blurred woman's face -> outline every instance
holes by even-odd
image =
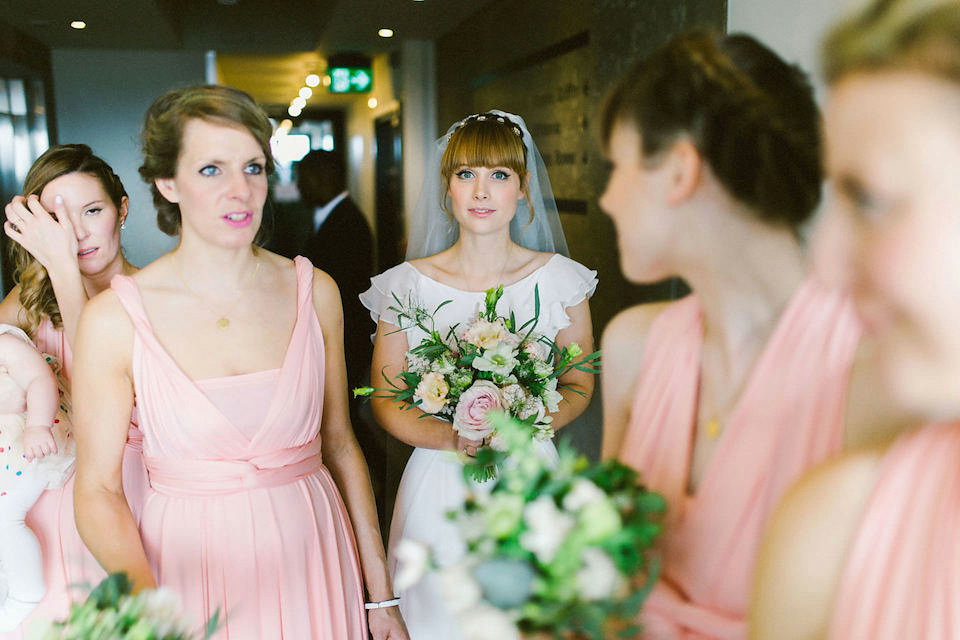
[[[834,85],[826,113],[827,169],[831,183],[830,204],[815,238],[814,261],[822,276],[849,286],[867,331],[876,340],[887,389],[904,407],[934,419],[960,418],[960,175],[960,86],[918,72],[888,72],[852,74]]]
[[[664,200],[668,182],[668,172],[659,166],[647,167],[641,152],[641,136],[634,125],[620,122],[613,127],[607,149],[610,172],[605,190],[598,203],[616,226],[622,273],[632,282],[655,282],[674,274],[667,260],[677,230],[676,217],[665,205]]]

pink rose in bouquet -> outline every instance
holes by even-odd
[[[492,432],[493,428],[487,417],[489,411],[502,408],[504,401],[502,393],[499,387],[491,381],[481,379],[476,381],[461,395],[454,414],[453,427],[462,437],[478,441],[489,436]]]

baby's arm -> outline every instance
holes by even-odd
[[[0,364],[6,367],[13,380],[25,393],[26,414],[23,441],[24,454],[28,461],[58,452],[51,430],[59,400],[56,378],[51,368],[34,346],[13,335],[3,333],[0,337]]]

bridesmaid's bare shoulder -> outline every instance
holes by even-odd
[[[603,442],[602,453],[604,458],[615,457],[619,451],[627,426],[635,392],[641,370],[646,339],[655,320],[671,303],[653,303],[634,306],[620,312],[606,325],[601,338],[602,359],[601,388],[603,404]]]
[[[751,639],[788,640],[825,637],[845,562],[874,488],[885,449],[873,448],[848,453],[809,472],[787,493],[774,515],[761,548],[755,580],[750,619]]]

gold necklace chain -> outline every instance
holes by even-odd
[[[261,261],[257,256],[255,267],[247,281],[244,285],[237,300],[226,313],[220,314],[212,307],[207,303],[205,299],[190,286],[183,277],[180,271],[176,254],[172,258],[175,272],[186,290],[200,301],[203,306],[207,308],[214,316],[218,316],[217,325],[220,329],[227,329],[230,324],[228,316],[238,308],[259,270]]]
[[[474,291],[475,287],[467,280],[466,271],[462,259],[462,253],[458,253],[458,260],[461,272],[461,278],[469,291]],[[496,284],[493,286],[498,286],[503,284],[502,280],[512,247],[512,242],[507,249],[504,260],[499,273]]]

